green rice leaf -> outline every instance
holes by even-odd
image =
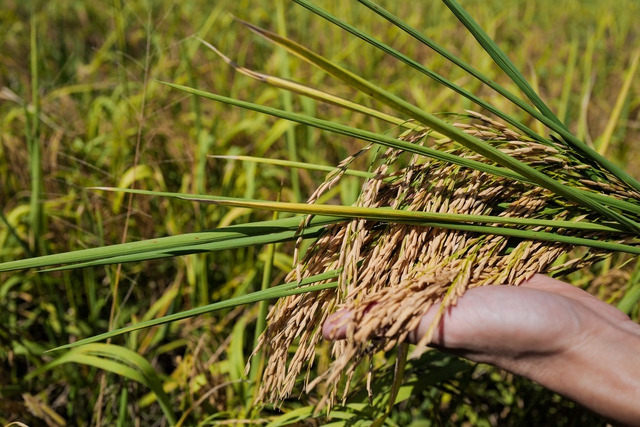
[[[211,155],[212,158],[235,160],[288,167],[299,168],[307,170],[321,171],[330,173],[339,170],[335,167],[299,162],[294,162],[286,160],[237,155],[239,156],[215,155]],[[579,191],[583,193],[586,197],[590,197],[599,202],[604,204],[636,215],[640,215],[640,206],[623,200],[601,194],[577,189]],[[349,169],[345,169],[343,173],[347,175],[365,178],[373,178],[375,175],[369,172]]]
[[[228,197],[224,197],[213,195],[199,195],[187,193],[178,193],[132,189],[126,189],[114,187],[94,187],[92,188],[106,191],[127,193],[176,198],[184,200],[217,203],[224,206],[226,200],[232,203],[243,202],[249,204],[255,202],[251,207],[264,203],[272,204],[274,202],[267,202],[260,200]],[[538,221],[535,223],[526,222],[532,220],[528,219],[497,217],[492,217],[496,221],[492,220],[482,221],[488,216],[473,216],[478,220],[466,219],[470,216],[460,215],[460,221],[470,221],[526,225],[565,228],[574,228],[597,231],[621,231],[622,229],[614,224],[598,225],[590,223],[580,223],[568,221]],[[615,201],[620,202],[620,207],[629,209],[630,212],[637,213],[640,207],[631,203],[597,194],[585,191],[580,191],[586,196],[597,198],[601,197],[602,202],[607,203]],[[325,225],[335,221],[337,217],[326,217],[320,212],[313,212],[301,211],[297,213],[318,215],[322,216],[313,221],[310,225]],[[439,215],[446,215],[433,213],[406,211],[399,211],[393,210],[393,212],[406,212],[410,214]],[[331,205],[327,209],[356,209],[356,207],[350,207]],[[316,204],[312,205],[304,204],[295,204],[299,206],[323,206]],[[335,170],[331,167],[331,171]],[[612,204],[611,206],[619,206]]]
[[[281,233],[290,233],[291,236],[295,236],[300,224],[300,218],[288,218],[272,221],[265,221],[231,226],[204,232],[190,233],[180,235],[75,251],[3,263],[0,264],[0,272],[23,269],[48,267],[54,265],[80,263],[92,261],[96,261],[96,265],[109,264],[115,262],[137,261],[162,257],[182,255],[206,251],[209,245],[219,249],[231,248],[235,239],[246,239],[243,244],[250,245],[256,242],[271,242],[267,239],[261,239],[266,235],[273,235],[274,240],[285,238]],[[325,225],[341,220],[336,218],[318,218],[313,219],[308,226],[312,227]],[[140,189],[127,192],[142,192]]]
[[[266,427],[280,427],[290,425],[294,423],[306,420],[312,417],[314,413],[315,407],[314,405],[305,406],[291,410],[279,416],[269,423]]]
[[[634,78],[640,59],[640,49],[638,49],[633,56],[617,98],[615,105],[611,113],[603,134],[600,139],[597,150],[599,154],[604,156],[610,144],[613,133],[617,127]]]
[[[256,72],[240,66],[229,58],[208,42],[198,38],[199,41],[219,55],[224,61],[238,72],[253,79],[266,83],[274,87],[293,92],[326,103],[370,116],[398,126],[416,131],[425,129],[409,121],[398,118],[334,95],[328,93],[293,81]]]
[[[568,221],[552,221],[532,219],[524,219],[447,214],[438,214],[422,212],[395,210],[387,208],[366,208],[354,207],[276,202],[214,201],[208,199],[198,198],[191,198],[187,200],[241,207],[310,214],[323,214],[342,215],[346,218],[360,218],[386,222],[401,223],[447,229],[473,232],[490,235],[498,235],[525,239],[556,242],[635,254],[640,254],[640,247],[636,246],[592,239],[569,236],[557,233],[510,228],[469,224],[469,218],[480,217],[479,221],[489,218],[492,223],[495,219],[518,222],[523,221],[536,222],[540,224],[551,223],[561,223],[568,228]],[[464,222],[452,222],[457,217],[464,217],[468,219]],[[590,224],[586,227],[601,227],[596,224]],[[452,215],[448,220],[443,220],[444,216]],[[416,219],[424,214],[424,220]]]
[[[381,50],[439,83],[468,99],[477,105],[485,109],[518,129],[530,137],[542,143],[549,144],[549,141],[512,117],[463,88],[459,86],[437,73],[425,67],[421,64],[371,36],[339,19],[329,13],[323,9],[305,0],[292,0],[295,2],[339,27]]]
[[[336,167],[300,162],[296,162],[287,160],[237,155],[212,155],[208,157],[219,159],[236,160],[247,162],[252,162],[261,164],[265,164],[302,169],[315,171],[319,171],[331,173],[339,171],[341,169]],[[365,178],[373,178],[375,175],[369,172],[347,169],[343,171],[345,175],[355,176]]]
[[[617,225],[611,226],[585,222],[580,222],[526,218],[444,213],[423,212],[419,211],[399,210],[391,208],[376,208],[349,206],[278,202],[261,201],[263,202],[246,201],[242,199],[230,200],[218,200],[196,197],[180,197],[186,200],[216,204],[226,206],[241,207],[253,209],[266,209],[281,212],[287,212],[312,215],[334,216],[348,218],[360,218],[377,221],[420,224],[418,223],[427,222],[476,223],[493,224],[506,224],[535,227],[549,227],[561,229],[573,229],[589,231],[621,232],[621,228]]]
[[[388,99],[390,104],[395,105],[400,109],[414,114],[417,120],[465,146],[505,167],[512,169],[515,173],[506,173],[499,168],[459,157],[385,136],[293,113],[262,106],[217,95],[195,89],[169,83],[165,84],[183,91],[245,108],[284,118],[372,142],[386,141],[388,146],[419,154],[427,152],[429,157],[522,181],[532,182],[545,188],[574,202],[589,208],[635,232],[640,234],[640,224],[606,207],[585,194],[558,182],[529,166],[498,150],[485,142],[475,138],[439,119],[396,97],[347,71],[312,53],[301,46],[294,44],[330,69],[337,69],[336,74],[344,76],[347,82],[354,81],[362,83],[364,92],[377,91],[382,99]],[[289,46],[292,42],[271,33],[267,33],[272,37],[283,40],[284,46]],[[296,47],[291,50],[297,53]]]
[[[621,180],[640,192],[640,183],[627,173],[590,147],[571,134],[562,123],[541,99],[507,56],[468,13],[454,0],[442,0],[472,34],[481,45],[506,74],[511,78],[546,118],[550,120],[551,124],[547,121],[543,122],[552,129],[560,134],[567,143],[609,171]]]
[[[227,97],[171,83],[161,82],[171,87],[199,96],[239,107],[303,124],[334,133],[370,142],[439,160],[503,177],[529,183],[533,182],[526,179],[520,175],[507,169],[464,158],[438,150],[397,139],[387,135],[367,131],[297,113],[289,112]]]
[[[461,59],[396,16],[370,0],[357,0],[362,4],[408,34],[462,69],[466,72],[497,92],[517,106],[531,115],[535,117],[540,115],[539,112],[515,95]]]
[[[337,287],[337,282],[333,282],[316,285],[304,286],[303,285],[337,277],[340,271],[331,271],[323,274],[303,279],[300,283],[294,282],[277,286],[264,290],[259,291],[193,309],[132,325],[84,339],[49,350],[49,352],[72,348],[87,344],[93,343],[115,337],[125,333],[177,321],[186,319],[192,317],[242,305],[258,302],[263,300],[280,298],[303,293],[320,291],[326,289],[331,289]]]
[[[314,215],[308,226],[299,231],[300,217],[233,226],[206,232],[181,235],[78,251],[0,264],[0,271],[6,271],[30,268],[40,268],[62,264],[66,265],[39,271],[47,272],[142,261],[193,254],[290,241],[300,238],[317,238],[327,225],[343,221],[347,218],[360,217],[376,220],[392,222],[404,222],[414,224],[424,220],[494,223],[576,229],[587,231],[620,231],[620,227],[613,224],[597,224],[576,222],[460,215],[388,210],[381,212],[367,212],[367,208],[345,207],[330,205],[318,205],[296,204],[296,209],[290,204],[282,204],[277,210],[288,212]],[[208,195],[202,196],[186,193],[160,192],[145,190],[99,187],[101,190],[154,196],[178,198],[183,200],[213,203],[232,206],[245,207],[256,209],[273,209],[272,203],[257,201],[250,199],[240,199]]]
[[[149,388],[155,395],[160,406],[170,425],[175,425],[177,421],[170,401],[163,389],[161,380],[152,365],[142,356],[134,351],[120,346],[105,344],[93,344],[74,349],[43,366],[29,373],[25,379],[33,378],[64,363],[78,363],[99,368],[138,382]]]
[[[562,123],[542,100],[515,66],[508,57],[480,26],[455,0],[443,0],[443,2],[452,12],[456,17],[469,31],[496,63],[525,94],[544,116],[552,120],[557,124],[564,127]]]
[[[149,251],[123,256],[116,256],[98,260],[78,263],[68,265],[39,271],[43,273],[57,271],[124,263],[145,261],[201,253],[235,249],[246,247],[294,241],[300,238],[307,239],[313,239],[319,237],[325,228],[325,224],[318,226],[307,226],[300,230],[290,230],[282,232],[236,238],[223,241],[210,243],[206,244],[177,247],[170,250],[156,251]],[[343,221],[343,218],[318,218],[327,223],[331,223]],[[298,218],[298,225],[302,219]]]

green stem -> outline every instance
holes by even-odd
[[[38,74],[37,24],[37,19],[35,9],[31,17],[30,42],[31,93],[32,91],[31,112],[30,110],[31,125],[28,137],[31,189],[30,208],[30,223],[31,227],[30,234],[31,252],[35,254],[41,248],[43,220],[42,205],[40,199],[42,177],[41,150],[39,142],[39,123],[40,108]]]

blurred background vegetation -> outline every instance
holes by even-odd
[[[233,21],[231,14],[289,37],[411,101],[428,112],[461,112],[472,104],[290,2],[282,0],[188,0],[38,1],[0,0],[0,262],[91,247],[179,234],[272,217],[245,210],[86,190],[92,186],[113,186],[302,202],[323,180],[323,174],[207,157],[211,155],[249,155],[333,165],[362,147],[363,143],[250,112],[190,97],[158,83],[156,79],[316,116],[383,133],[388,126],[361,115],[275,90],[238,74],[192,36],[199,35],[245,67],[301,82],[380,109],[385,109],[314,68],[268,44]],[[137,382],[84,365],[66,364],[34,376],[27,375],[54,358],[44,350],[121,326],[259,290],[268,249],[259,247],[102,268],[49,273],[22,272],[0,273],[0,424],[19,420],[31,426],[94,425],[168,425],[153,393]],[[607,155],[639,179],[640,78],[631,79],[627,93],[623,86],[640,39],[640,3],[633,0],[553,0],[509,1],[460,2],[508,55],[575,135],[593,145],[608,140]],[[244,364],[252,349],[257,308],[249,306],[130,334],[114,342],[142,354],[160,375],[174,410],[186,425],[243,424],[268,424],[281,414],[316,401],[313,395],[287,401],[281,409],[252,407],[253,386],[243,379]],[[419,385],[394,409],[389,425],[605,425],[596,416],[526,380],[482,365],[477,366],[433,351],[409,365],[407,378]],[[528,124],[527,117],[476,81],[355,2],[317,0],[316,4],[384,41]],[[427,1],[386,1],[381,4],[512,91],[518,92],[442,3]],[[620,267],[628,258],[618,257],[572,275],[570,280],[638,317],[638,300],[624,297],[636,292],[632,263]],[[277,245],[271,282],[280,284],[292,265],[293,245]],[[360,178],[347,177],[327,197],[348,205],[359,195]],[[379,355],[378,369],[390,369],[393,355]],[[303,425],[326,424],[326,418],[308,419],[290,421]]]

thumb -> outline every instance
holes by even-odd
[[[343,309],[331,314],[323,324],[322,331],[324,339],[329,340],[341,340],[346,338],[347,330],[347,326],[352,320],[353,316],[350,310]]]

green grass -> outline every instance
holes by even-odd
[[[230,14],[289,38],[418,107],[412,113],[456,112],[479,108],[470,101],[291,2],[247,1],[54,1],[41,4],[9,0],[0,13],[0,263],[125,242],[168,240],[174,258],[156,250],[157,259],[80,269],[40,273],[32,271],[0,272],[0,424],[18,420],[33,426],[67,420],[68,425],[89,425],[92,418],[102,425],[151,425],[176,421],[185,425],[211,425],[223,421],[252,418],[264,425],[286,411],[290,420],[308,418],[313,396],[285,402],[281,410],[251,406],[254,387],[243,374],[265,304],[230,307],[175,323],[162,323],[112,339],[119,347],[80,347],[62,356],[44,351],[115,329],[202,307],[282,283],[292,264],[294,228],[260,246],[188,255],[179,235],[231,226],[271,220],[271,214],[239,207],[199,204],[185,200],[96,191],[88,187],[115,187],[292,202],[304,200],[322,181],[326,172],[211,157],[247,155],[333,166],[365,145],[351,134],[343,136],[191,96],[164,85],[162,81],[306,115],[382,135],[392,126],[360,113],[292,95],[235,72],[193,35],[211,43],[240,65],[268,75],[289,78],[394,116],[386,95],[374,101],[291,54],[270,45],[233,20]],[[633,76],[640,36],[636,20],[640,7],[634,0],[581,2],[542,0],[535,2],[460,2],[509,57],[569,130],[637,179],[640,162],[636,141],[640,135],[640,78]],[[391,425],[545,425],[596,425],[601,422],[581,408],[525,380],[431,351],[407,366],[406,380],[388,421]],[[492,105],[534,133],[547,137],[544,128],[520,109],[357,2],[317,1],[318,5]],[[522,95],[442,3],[426,2],[381,2],[383,6],[518,96]],[[638,318],[638,270],[627,255],[617,255],[613,260],[573,274],[570,279]],[[386,403],[395,354],[378,354],[371,363],[380,371],[379,402],[368,407],[366,395],[355,393],[348,407],[336,409],[334,419],[374,419]],[[349,204],[357,197],[362,176],[348,176],[323,202]],[[354,160],[353,169],[367,171],[373,153]],[[329,362],[326,353],[316,361],[319,368]],[[133,261],[122,253],[117,261]]]

